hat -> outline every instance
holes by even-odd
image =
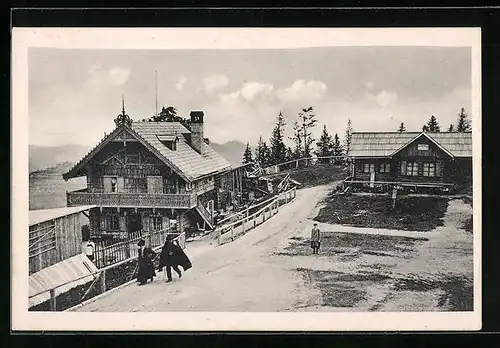
[[[138,243],[137,245],[140,246],[144,246],[145,244],[145,242],[142,238]]]
[[[317,226],[319,224],[316,222],[312,225]]]
[[[169,234],[168,234],[166,238],[168,241],[173,240],[175,237],[173,235]]]

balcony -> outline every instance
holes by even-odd
[[[196,207],[197,203],[196,193],[186,194],[158,194],[136,193],[92,193],[88,192],[84,189],[79,191],[67,192],[67,204],[70,208],[71,206],[90,205],[95,205],[105,207],[125,207],[164,208],[190,209]]]

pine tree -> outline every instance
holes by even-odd
[[[266,143],[262,140],[262,136],[260,136],[260,137],[255,150],[255,161],[259,163],[261,167],[264,167],[269,165],[270,150],[269,149]]]
[[[293,136],[288,138],[294,142],[293,157],[294,159],[298,159],[302,157],[303,151],[302,143],[303,139],[302,134],[302,128],[300,124],[296,121],[295,121],[293,125]]]
[[[312,148],[311,147],[315,140],[312,136],[310,129],[314,128],[317,122],[312,105],[310,107],[303,109],[299,114],[300,125],[302,126],[303,148],[303,156],[307,158],[311,156],[311,152]]]
[[[333,144],[333,155],[336,156],[341,156],[344,154],[344,150],[337,133],[336,132],[334,137]]]
[[[161,110],[157,115],[153,115],[150,120],[156,122],[183,122],[184,120],[183,118],[178,116],[177,114],[177,110],[175,107],[171,106],[167,106],[167,107],[163,106]]]
[[[353,131],[351,119],[349,117],[345,133],[344,144],[344,148],[346,156],[347,155],[349,154],[352,136],[352,133]]]
[[[463,107],[461,110],[459,114],[458,113],[457,132],[466,132],[471,130],[471,123],[469,119],[468,120],[468,115]]]
[[[242,163],[249,163],[253,162],[253,158],[251,149],[248,142],[247,142],[245,150],[243,156]]]
[[[333,153],[333,143],[331,135],[329,134],[327,130],[326,125],[324,125],[322,133],[318,142],[316,143],[317,149],[314,154],[319,157],[324,157],[331,156]],[[328,163],[329,159],[327,158],[322,158],[324,159],[320,159],[320,162],[324,163]]]
[[[434,115],[432,115],[426,125],[423,126],[423,131],[427,132],[434,133],[440,132],[440,128],[436,118]]]
[[[286,152],[286,147],[283,140],[284,136],[284,128],[286,124],[282,112],[280,112],[276,120],[275,126],[274,126],[270,140],[270,147],[271,145],[270,151],[271,153],[270,158],[271,164],[277,164],[285,162]]]
[[[406,131],[406,129],[403,122],[402,121],[398,129],[398,132],[401,133]]]
[[[448,132],[453,132],[454,130],[453,124],[450,124],[449,129],[448,127]]]
[[[264,167],[270,166],[272,164],[271,159],[271,151],[267,144],[267,143],[264,142],[262,148],[261,156],[262,158],[262,164],[260,164]]]

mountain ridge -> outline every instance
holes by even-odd
[[[35,171],[47,169],[57,166],[61,164],[74,163],[78,162],[81,158],[87,154],[91,148],[87,146],[76,144],[68,144],[56,146],[44,146],[29,144],[29,172],[31,173]],[[232,166],[240,166],[243,153],[246,145],[238,140],[232,140],[222,144],[210,142],[210,146],[227,160]]]

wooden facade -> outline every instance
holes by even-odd
[[[69,172],[64,175],[65,179],[85,175],[87,179],[87,189],[67,193],[67,206],[75,206],[91,204],[98,206],[90,212],[90,234],[95,237],[125,238],[128,233],[143,229],[159,229],[175,220],[180,231],[199,228],[201,220],[213,226],[213,212],[226,193],[221,185],[225,184],[225,174],[231,172],[229,163],[209,147],[208,142],[203,138],[203,125],[197,124],[196,132],[191,131],[178,122],[136,122],[129,126],[123,125],[119,126]],[[203,114],[197,113],[192,122],[203,122]]]
[[[418,135],[399,143],[388,137],[381,137],[375,141],[370,136],[364,145],[362,136],[358,139],[353,152],[351,173],[353,181],[360,182],[374,183],[378,182],[426,184],[433,184],[437,186],[446,184],[459,185],[470,185],[472,181],[472,156],[455,156],[454,153],[425,133]],[[462,140],[462,137],[457,136],[457,142]],[[464,142],[459,144],[468,144]]]
[[[74,212],[65,215],[50,217],[43,221],[38,221],[30,225],[29,230],[29,273],[30,275],[50,266],[74,256],[82,253],[82,228],[86,223],[86,219],[81,212]],[[63,210],[66,208],[61,208],[56,210]],[[44,211],[36,211],[39,213]]]

